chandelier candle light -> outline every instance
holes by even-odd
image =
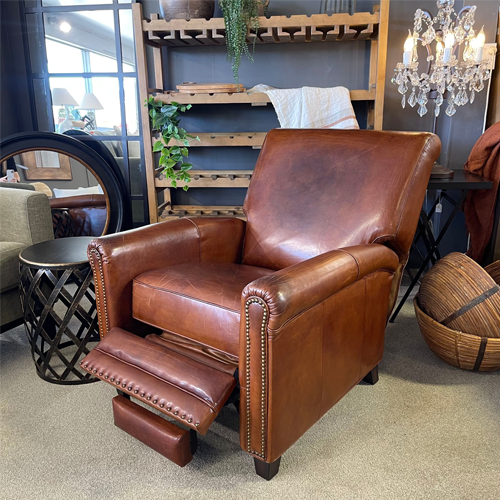
[[[418,9],[415,14],[413,35],[410,33],[404,45],[403,62],[397,64],[392,82],[398,86],[398,90],[402,96],[402,108],[407,102],[413,107],[418,103],[417,113],[421,116],[426,115],[429,92],[436,91],[436,105],[434,111],[436,118],[439,114],[447,90],[447,103],[446,114],[451,117],[456,113],[456,106],[461,106],[474,101],[475,93],[483,90],[485,81],[491,78],[487,60],[483,60],[483,47],[486,39],[482,27],[477,36],[473,28],[476,6],[466,7],[456,14],[453,8],[454,0],[437,0],[438,14],[433,18],[428,12]],[[428,70],[419,76],[418,72],[419,66],[417,50],[419,40],[427,50]],[[410,86],[412,90],[407,101],[405,96]],[[435,56],[433,55],[431,45],[435,41]],[[463,46],[462,61],[459,61],[459,55]],[[421,35],[423,24],[428,29]]]

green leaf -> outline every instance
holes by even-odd
[[[184,191],[188,191],[189,187],[188,185],[184,185],[183,188]]]
[[[169,151],[170,151],[171,154],[180,154],[181,152],[181,148],[178,146],[172,146]]]
[[[188,156],[189,152],[187,148],[188,147],[185,147],[180,150],[182,155],[186,157]]]
[[[189,163],[182,163],[180,168],[184,171],[188,171],[188,170],[192,169],[193,165]]]
[[[181,154],[175,154],[170,157],[177,162],[183,161],[181,160],[183,159]]]
[[[183,143],[187,148],[189,145],[189,141],[186,139],[185,140],[184,138]]]
[[[173,180],[172,179],[171,184],[173,188],[177,188],[177,184],[176,180]]]
[[[153,147],[153,152],[157,152],[163,149],[163,145],[162,141],[158,141],[160,140],[156,141]],[[163,154],[163,151],[162,152]]]
[[[175,159],[168,158],[165,163],[168,167],[172,167],[178,163],[178,161],[173,160]]]

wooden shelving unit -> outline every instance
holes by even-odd
[[[369,104],[368,127],[377,130],[382,129],[388,26],[389,0],[381,0],[381,6],[376,6],[373,13],[364,12],[353,14],[277,16],[259,18],[260,28],[247,34],[247,42],[260,44],[307,43],[320,43],[354,41],[370,43],[370,55],[369,84],[367,89],[354,89],[350,91],[351,101],[365,101]],[[155,13],[148,19],[143,19],[142,6],[137,3],[132,5],[136,46],[140,101],[144,102],[152,94],[156,101],[167,103],[174,102],[185,104],[249,104],[253,106],[266,106],[270,101],[266,94],[259,93],[197,94],[186,94],[163,89],[163,71],[161,50],[163,46],[188,47],[201,47],[211,45],[225,45],[225,27],[223,18],[164,21]],[[151,223],[188,216],[216,216],[245,218],[242,207],[184,206],[172,206],[170,195],[171,184],[155,166],[151,148],[145,147],[146,172],[148,187],[149,215]],[[189,184],[190,188],[247,188],[251,179],[252,171],[235,170],[207,171],[191,171],[192,180]],[[262,145],[267,132],[217,133],[199,133],[200,141],[192,141],[191,147],[251,147],[258,150]],[[154,84],[149,86],[145,45],[153,46],[154,66]],[[141,116],[144,138],[150,136],[153,143],[156,139],[152,136],[147,108],[143,107]],[[158,193],[164,192],[164,204],[158,205]],[[185,183],[178,183],[179,188]]]

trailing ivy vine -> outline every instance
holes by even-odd
[[[163,173],[167,179],[171,179],[171,186],[176,188],[179,181],[186,182],[183,188],[186,192],[190,186],[186,185],[191,181],[191,177],[188,171],[192,168],[192,164],[186,162],[189,154],[189,139],[195,139],[199,141],[199,137],[190,135],[182,128],[179,125],[181,119],[180,112],[184,112],[192,108],[192,104],[184,105],[174,102],[167,104],[159,102],[155,102],[154,97],[150,97],[146,102],[151,120],[153,132],[159,132],[161,135],[161,140],[156,141],[153,147],[153,152],[160,152],[159,166],[163,166]],[[182,143],[182,146],[177,145],[169,146],[172,140]],[[178,171],[173,168],[179,166]]]

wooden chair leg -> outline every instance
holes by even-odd
[[[271,463],[268,463],[254,457],[255,468],[257,475],[269,481],[278,473],[280,464],[281,456],[275,461]]]
[[[377,364],[362,380],[372,385],[376,384],[379,379],[378,366]]]

